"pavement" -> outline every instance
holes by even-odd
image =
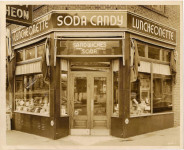
[[[111,136],[72,136],[70,135],[66,137],[56,140],[49,139],[44,137],[42,137],[35,135],[17,131],[13,130],[9,131],[7,131],[7,145],[11,150],[13,146],[14,147],[22,149],[20,148],[25,148],[25,147],[34,149],[35,148],[45,148],[50,149],[69,148],[71,147],[75,149],[80,148],[78,147],[82,148],[86,146],[89,147],[94,147],[94,146],[102,148],[104,145],[106,148],[122,148],[122,146],[130,147],[135,148],[136,145],[136,149],[143,146],[148,147],[152,146],[151,147],[155,146],[160,147],[167,147],[172,148],[173,146],[176,148],[181,148],[180,143],[180,127],[174,127],[172,128],[166,129],[148,133],[128,138],[119,138]]]

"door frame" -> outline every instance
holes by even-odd
[[[110,133],[111,121],[112,105],[112,76],[111,71],[106,72],[96,71],[71,71],[69,74],[69,84],[70,89],[68,93],[69,100],[68,107],[69,105],[70,124],[70,129],[74,136],[78,132],[75,130],[78,130],[79,133],[83,135],[95,135],[95,133],[100,133],[104,134],[102,135],[109,135]],[[87,92],[87,114],[86,119],[90,118],[89,119],[89,122],[87,119],[87,129],[76,129],[73,128],[74,110],[74,93],[73,95],[74,89],[74,78],[76,77],[86,77],[87,81],[87,90],[90,89],[92,90],[88,91]],[[91,82],[94,81],[94,77],[107,77],[107,90],[106,111],[107,125],[107,129],[102,130],[101,128],[101,132],[98,128],[98,132],[94,129],[92,128],[93,126],[93,120],[94,118],[99,119],[98,115],[94,117],[93,113],[94,107],[93,109],[94,103],[92,96],[94,91],[94,83]],[[85,117],[85,115],[80,117],[84,117],[83,120]],[[107,130],[107,132],[105,131]],[[108,132],[108,134],[106,133]]]

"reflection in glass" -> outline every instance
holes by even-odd
[[[107,89],[106,85],[107,87],[106,78],[104,77],[95,77],[94,80],[94,115],[103,116],[101,115],[106,115],[106,105],[107,93],[106,91]]]
[[[74,116],[83,115],[87,115],[87,78],[85,77],[75,77],[74,82]]]

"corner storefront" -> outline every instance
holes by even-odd
[[[13,122],[13,129],[25,132],[56,139],[69,135],[111,135],[119,137],[127,137],[166,128],[173,127],[174,123],[174,114],[172,108],[173,103],[172,98],[172,85],[174,84],[176,71],[175,65],[177,57],[175,49],[176,41],[176,30],[128,11],[52,11],[34,20],[33,26],[17,29],[12,32],[13,43],[16,59],[16,68],[14,80]]]

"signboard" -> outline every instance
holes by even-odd
[[[28,26],[32,24],[32,6],[30,5],[6,5],[6,20],[7,22],[21,25]]]
[[[22,28],[18,29],[20,30],[14,31],[13,30],[12,35],[13,43],[14,43],[24,40],[25,40],[33,36],[35,36],[46,31],[47,31],[52,28],[52,25],[50,21],[50,16],[52,15],[47,15],[43,17],[34,22],[31,26]]]
[[[122,44],[121,40],[102,40],[98,41],[94,40],[86,41],[76,40],[70,41],[72,40],[57,40],[57,49],[58,55],[121,55],[122,53],[122,48],[121,44]]]
[[[91,11],[85,12],[81,11],[77,12],[76,11],[72,12],[67,12],[59,13],[55,13],[52,15],[53,27],[56,28],[121,28],[126,27],[127,23],[127,17],[125,12],[111,12],[107,11],[103,12],[95,11]]]
[[[124,31],[120,29],[124,29],[130,32],[133,32],[147,37],[169,42],[176,43],[176,31],[173,29],[158,23],[154,21],[152,21],[144,17],[139,16],[133,13],[122,11],[86,11],[58,11],[54,12],[51,12],[48,14],[38,19],[36,19],[32,25],[28,27],[18,29],[18,30],[12,32],[13,41],[13,45],[28,40],[32,38],[43,34],[52,30],[70,30],[74,29],[89,30],[108,30],[118,29],[120,31]]]
[[[149,20],[139,16],[131,14],[128,13],[128,17],[127,15],[128,21],[128,28],[129,28],[138,32],[154,37],[169,41],[174,42],[176,42],[176,32],[175,30],[165,26]]]

